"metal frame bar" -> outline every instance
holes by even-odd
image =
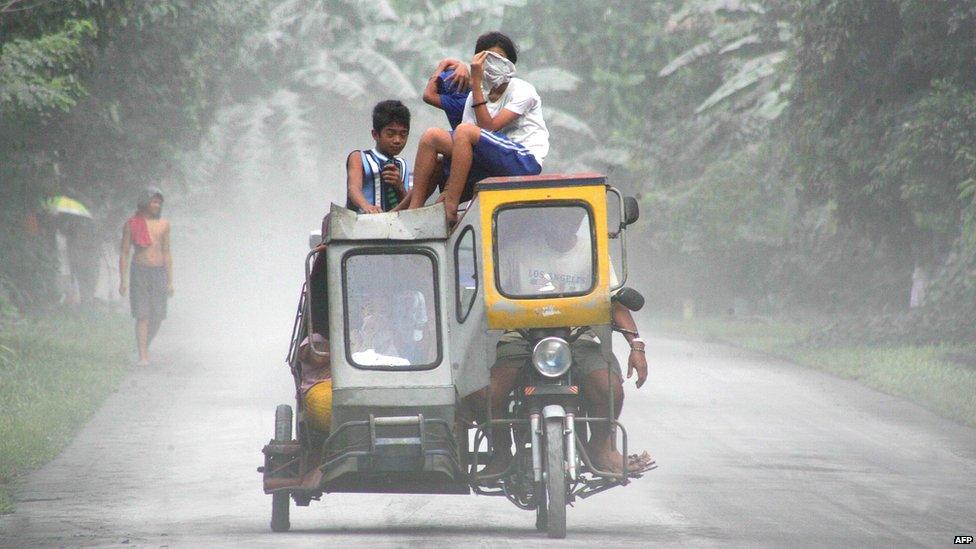
[[[619,201],[620,225],[617,231],[609,234],[610,239],[620,237],[622,273],[618,281],[618,285],[610,288],[611,293],[623,287],[627,281],[628,269],[626,241],[626,226],[623,218],[625,211],[624,199],[622,193],[614,187],[607,185],[606,188],[608,193],[616,194]]]
[[[323,442],[321,451],[325,456],[330,445],[342,432],[350,428],[360,426],[368,427],[370,439],[369,444],[370,450],[353,450],[342,452],[335,457],[321,464],[318,468],[323,471],[337,462],[345,459],[363,457],[372,458],[376,453],[376,426],[417,425],[420,438],[420,455],[424,458],[435,455],[441,455],[450,459],[458,471],[462,470],[454,452],[441,449],[426,449],[423,440],[427,432],[426,426],[428,423],[441,426],[446,434],[445,439],[449,441],[452,447],[456,450],[456,441],[451,430],[450,423],[445,420],[437,418],[424,418],[421,413],[416,416],[406,416],[376,417],[370,414],[370,419],[349,421],[342,424]]]
[[[305,291],[306,296],[304,313],[309,341],[309,349],[316,355],[321,357],[328,356],[329,350],[321,351],[317,349],[312,337],[313,332],[310,297],[311,287],[311,262],[318,254],[326,250],[326,245],[322,244],[312,249],[307,255],[305,261],[305,276],[306,280]]]
[[[626,484],[628,479],[627,432],[623,425],[615,419],[595,417],[575,417],[574,420],[586,423],[603,422],[608,422],[620,429],[622,441],[622,473],[618,474],[596,468],[588,454],[578,432],[574,430],[577,451],[579,456],[590,472],[598,476],[617,480],[622,484]],[[471,487],[480,486],[486,481],[494,481],[508,476],[515,466],[517,460],[513,458],[506,470],[500,473],[484,476],[476,476],[478,462],[477,451],[471,453],[474,457],[471,466]],[[509,418],[507,419],[499,419],[477,424],[475,428],[475,442],[479,444],[479,438],[488,438],[480,433],[488,431],[491,427],[498,426],[514,427],[516,425],[531,425],[529,419]]]
[[[517,424],[522,425],[529,425],[529,419],[510,418],[506,419],[493,419],[486,422],[480,423],[475,426],[476,431],[475,439],[478,443],[478,433],[485,431],[484,426],[492,427],[495,426],[502,426],[513,427]],[[479,476],[476,480],[487,481],[494,481],[508,475],[514,467],[516,461],[514,458],[503,472],[497,474],[484,476]],[[472,479],[475,480],[474,475],[477,473],[478,459],[478,451],[471,453],[474,457],[471,467]],[[485,438],[491,439],[486,434]],[[488,447],[491,449],[491,442]]]

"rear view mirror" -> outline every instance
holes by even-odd
[[[626,308],[635,312],[641,310],[645,303],[645,299],[639,291],[629,287],[622,287],[613,297],[613,301],[617,301]]]
[[[640,215],[639,209],[639,205],[635,197],[628,196],[624,198],[624,214],[623,223],[625,226],[629,226],[638,220]]]

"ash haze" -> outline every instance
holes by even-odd
[[[976,178],[976,11],[969,0],[808,3],[784,0],[747,3],[686,0],[472,1],[468,2],[237,0],[0,2],[0,416],[0,547],[101,546],[537,546],[547,542],[529,513],[495,497],[393,494],[327,494],[307,507],[291,507],[291,532],[277,535],[268,528],[272,505],[258,475],[278,404],[295,404],[294,384],[285,359],[302,282],[309,238],[332,203],[346,204],[346,154],[372,145],[370,112],[380,99],[401,99],[411,110],[410,136],[402,155],[412,167],[425,129],[449,127],[444,114],[420,100],[425,85],[441,58],[471,61],[477,36],[499,28],[518,43],[517,76],[532,83],[542,99],[551,145],[543,174],[595,171],[640,203],[641,219],[627,230],[628,285],[642,292],[648,303],[635,317],[645,343],[650,375],[642,389],[626,380],[623,414],[631,451],[649,450],[659,467],[629,484],[576,502],[568,511],[568,543],[574,546],[674,544],[756,546],[940,546],[976,531],[972,494],[976,486]],[[145,186],[161,187],[171,228],[175,291],[148,367],[136,367],[129,304],[117,293],[120,230]],[[87,216],[53,204],[62,197],[81,203]],[[621,364],[628,364],[627,342],[617,335],[614,348]],[[85,297],[85,273],[93,273],[92,298]]]

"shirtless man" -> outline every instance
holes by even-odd
[[[172,260],[170,252],[170,222],[161,218],[163,199],[162,192],[155,188],[147,188],[139,202],[137,212],[124,225],[120,251],[120,295],[130,294],[131,313],[136,320],[136,339],[139,358],[138,365],[144,366],[149,364],[148,348],[158,331],[162,321],[166,316],[167,298],[173,294]],[[133,245],[135,249],[131,264],[131,293],[129,274],[129,253]]]

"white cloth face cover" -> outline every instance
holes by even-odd
[[[489,50],[484,63],[484,75],[483,86],[486,91],[500,86],[509,82],[516,73],[515,64],[503,56]]]

